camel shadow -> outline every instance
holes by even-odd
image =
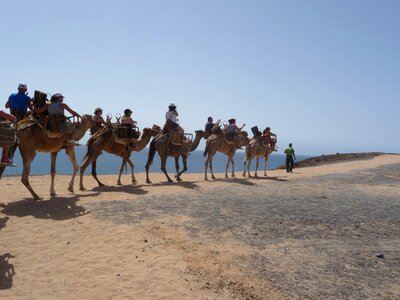
[[[0,290],[10,289],[12,287],[13,281],[13,277],[15,274],[15,272],[13,264],[10,264],[9,261],[10,258],[16,257],[10,254],[11,253],[7,253],[0,256]]]
[[[189,189],[198,189],[199,187],[199,185],[194,182],[196,181],[185,181],[183,180],[179,182],[173,181],[175,182],[170,182],[166,181],[164,182],[152,183],[147,186],[155,186],[153,187],[162,186],[172,186],[181,187]]]
[[[115,186],[111,186],[105,185],[100,187],[98,186],[92,189],[92,191],[101,192],[122,192],[130,194],[143,195],[147,194],[149,192],[142,189],[141,186],[137,185],[129,185]]]
[[[281,178],[277,176],[264,176],[254,177],[255,176],[251,177],[248,179],[262,180],[266,180],[281,181],[285,182],[289,181],[289,180]]]
[[[0,221],[0,230],[6,226],[6,223],[9,219],[9,217],[3,217],[5,218],[1,218]]]
[[[247,180],[249,179],[245,178],[229,177],[231,178],[217,178],[213,180],[216,181],[226,182],[239,184],[251,186],[254,186],[255,184]]]
[[[71,197],[53,197],[49,200],[41,201],[36,201],[30,198],[8,204],[3,207],[2,213],[11,216],[23,217],[26,216],[32,216],[39,219],[66,220],[82,216],[87,214],[91,211],[86,211],[84,207],[76,204],[82,196],[75,195]],[[95,196],[100,193],[95,194],[85,195],[88,196]]]

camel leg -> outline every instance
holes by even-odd
[[[138,181],[135,178],[134,174],[134,170],[135,166],[134,162],[131,161],[129,157],[127,160],[127,161],[130,166],[131,170],[131,181],[132,183],[136,183]]]
[[[210,165],[209,166],[211,175],[213,180],[217,179],[216,178],[214,175],[213,171],[213,167],[212,162],[213,164],[213,159],[211,156]]]
[[[55,182],[56,168],[56,160],[58,152],[52,152],[51,155],[51,179],[50,194],[51,196],[55,196],[56,194],[54,186]]]
[[[178,173],[178,177],[177,179],[178,181],[182,181],[182,179],[180,177],[183,173],[187,171],[187,158],[189,157],[185,156],[182,156],[183,165],[183,169],[182,171]]]
[[[260,158],[256,157],[256,167],[254,176],[257,177],[258,177],[258,173],[257,175],[259,163],[259,159]]]
[[[232,156],[231,158],[230,158],[230,159],[232,167],[232,170],[231,177],[235,177],[235,170],[234,172],[235,168],[235,163]]]
[[[166,170],[166,163],[167,157],[165,156],[161,156],[161,169],[167,178],[168,182],[173,182],[173,181],[169,176]]]
[[[81,166],[80,169],[80,183],[79,181],[80,186],[80,190],[83,191],[85,190],[83,183],[83,179],[84,173],[87,167],[88,167],[92,160],[93,159],[89,156]]]
[[[205,162],[205,171],[204,180],[208,180],[207,173],[209,165],[210,167],[210,171],[212,175],[212,157],[209,153],[207,156],[207,158]]]
[[[225,176],[225,178],[229,178],[228,175],[228,169],[230,164],[230,160],[229,157],[228,157],[226,165]]]
[[[178,180],[176,181],[181,181],[179,177],[179,168],[180,170],[179,161],[179,157],[175,157],[174,160],[175,158],[175,163],[176,173],[175,178]]]
[[[247,160],[246,157],[243,163],[243,171],[242,176],[245,177],[246,177],[246,168]]]
[[[117,183],[117,185],[122,185],[121,181],[121,177],[124,169],[124,167],[126,163],[126,158],[124,157],[123,156],[121,165],[118,178]]]
[[[264,157],[264,176],[268,176],[267,175],[266,169],[269,158],[269,155],[268,155]]]
[[[26,187],[32,195],[35,200],[39,200],[40,198],[34,191],[30,184],[29,179],[30,170],[31,164],[36,154],[34,151],[30,153],[23,155],[21,150],[21,155],[23,159],[23,171],[21,179],[21,181]]]
[[[91,164],[92,164],[92,169],[91,174],[94,178],[98,184],[99,187],[106,186],[98,179],[96,170],[97,166],[97,158],[93,160]]]
[[[252,159],[250,159],[252,158],[248,159],[247,164],[247,171],[248,177],[252,177],[251,173],[250,172],[250,168]]]
[[[74,148],[75,147],[67,147],[66,150],[66,152],[70,160],[73,165],[73,170],[74,168],[73,174],[70,181],[68,189],[72,194],[74,191],[74,182],[76,174],[79,169],[79,165],[77,164],[76,159]]]

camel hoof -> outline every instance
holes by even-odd
[[[253,176],[256,178],[258,178],[258,175],[256,174]]]
[[[72,193],[74,193],[74,189],[72,188],[67,188],[68,191]]]
[[[244,177],[246,177],[246,174],[244,173],[241,175]]]
[[[80,186],[80,191],[85,191],[86,189],[82,186],[81,188]]]
[[[232,174],[231,177],[236,177],[235,174]]]
[[[123,184],[121,182],[117,182],[117,185],[120,186]]]
[[[177,179],[178,182],[181,182],[182,180],[179,176]]]
[[[146,182],[147,184],[151,184],[152,182],[151,181],[147,179]]]
[[[214,176],[212,176],[212,179],[215,180],[217,178]]]
[[[173,180],[169,179],[168,178],[168,182],[171,183],[173,182]]]
[[[203,179],[206,181],[208,181],[208,178],[206,177]]]
[[[51,196],[53,197],[57,195],[56,192],[51,192],[50,195]]]
[[[99,187],[103,187],[106,186],[102,183],[99,183],[98,185]]]

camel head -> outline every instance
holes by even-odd
[[[248,133],[245,131],[241,131],[241,139],[239,143],[239,145],[240,147],[245,146],[249,143]]]
[[[152,129],[154,133],[154,136],[158,135],[157,134],[161,133],[161,127],[155,124],[154,123]]]
[[[145,135],[149,136],[153,136],[153,137],[157,135],[159,133],[152,128],[144,128],[143,131],[142,136],[146,136]]]
[[[195,131],[196,137],[199,136],[200,138],[204,137],[205,133],[203,130],[197,130]]]

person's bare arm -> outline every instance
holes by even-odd
[[[5,108],[10,108],[10,101],[8,100],[5,105]]]
[[[64,109],[68,111],[71,115],[80,117],[81,119],[82,117],[82,116],[70,108],[67,104],[63,103],[62,104]]]
[[[34,112],[37,113],[41,113],[45,112],[48,108],[48,104],[46,104],[40,108],[34,109]]]
[[[32,112],[34,110],[32,100],[33,99],[29,100],[28,105],[29,108]]]

